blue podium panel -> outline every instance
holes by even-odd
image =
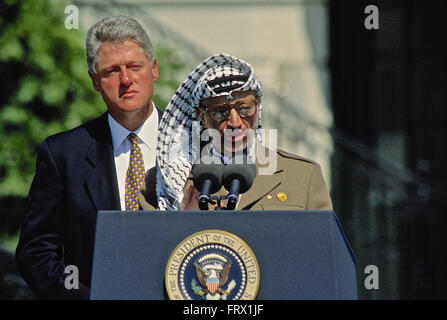
[[[179,243],[194,233],[210,229],[227,231],[241,238],[253,251],[259,264],[261,278],[257,299],[280,299],[284,300],[305,299],[357,299],[355,264],[355,258],[334,212],[330,211],[186,211],[165,212],[155,211],[141,211],[134,213],[118,211],[99,211],[97,219],[91,289],[91,299],[165,299],[164,288],[165,269],[170,256]]]

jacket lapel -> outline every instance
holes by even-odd
[[[257,174],[252,186],[246,193],[241,195],[240,201],[237,208],[239,210],[244,210],[248,209],[265,196],[270,192],[281,184],[283,172],[282,168],[278,168],[272,175],[261,175]],[[256,162],[257,172],[259,172],[259,166]]]
[[[276,171],[272,174],[265,175],[261,175],[257,174],[253,183],[252,187],[245,193],[240,196],[240,200],[237,206],[237,210],[249,210],[253,205],[264,197],[280,185],[284,178],[284,169],[280,166],[280,162],[276,158],[277,164]],[[222,196],[228,194],[228,191],[223,187],[214,195]],[[260,172],[261,166],[258,161],[258,157],[256,157],[256,173]],[[263,156],[270,152],[277,152],[264,147]]]
[[[86,182],[87,189],[97,210],[121,210],[120,204],[113,150],[112,141],[106,113],[99,118],[97,122],[88,129],[91,136],[91,142],[87,154],[86,159],[89,163],[91,168],[87,175]]]

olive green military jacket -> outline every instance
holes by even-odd
[[[236,210],[332,210],[332,205],[327,185],[323,177],[320,165],[313,161],[281,150],[277,150],[277,164],[276,169],[273,174],[267,175],[263,175],[257,174],[252,186],[247,192],[241,195]],[[139,193],[140,208],[144,210],[155,210],[157,204],[157,200],[155,192],[156,171],[155,167],[147,171],[146,178],[146,183],[142,187]],[[215,195],[221,195],[226,194],[226,190],[223,188]],[[191,176],[186,184],[185,189],[193,182]],[[258,170],[260,165],[256,163]]]

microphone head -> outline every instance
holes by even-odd
[[[223,173],[222,181],[224,186],[226,190],[230,192],[231,186],[233,180],[238,179],[240,183],[239,192],[241,194],[247,192],[251,187],[253,183],[256,176],[256,168],[255,164],[251,163],[244,163],[242,164],[229,164],[225,166]]]
[[[222,177],[224,168],[224,164],[195,164],[192,169],[193,179],[194,185],[197,190],[201,190],[201,188],[205,180],[211,181],[210,194],[214,193],[220,190],[222,183]]]

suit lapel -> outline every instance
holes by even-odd
[[[87,189],[97,210],[121,210],[120,204],[115,165],[114,161],[112,141],[106,112],[88,129],[91,137],[91,141],[86,158],[91,167],[86,179]]]

